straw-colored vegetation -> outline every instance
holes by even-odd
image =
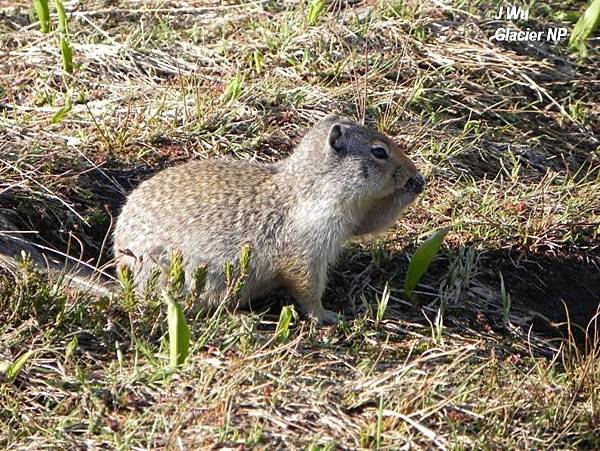
[[[269,299],[275,304],[252,312],[201,311],[174,288],[137,297],[121,273],[122,295],[98,297],[67,285],[62,275],[35,267],[27,256],[0,272],[0,449],[286,448],[565,449],[600,448],[600,352],[593,320],[600,298],[600,59],[597,36],[587,39],[587,58],[581,59],[563,42],[506,43],[489,40],[499,25],[496,2],[389,1],[257,2],[130,1],[64,2],[74,71],[64,71],[58,30],[42,34],[30,2],[0,2],[0,228],[99,267],[110,261],[108,231],[127,192],[157,169],[190,159],[217,156],[273,161],[288,155],[306,127],[332,110],[356,117],[409,144],[411,157],[428,179],[428,190],[395,227],[373,243],[351,243],[332,272],[324,303],[347,317],[338,327],[318,329],[296,317],[284,294]],[[450,228],[439,254],[408,299],[403,286],[409,257],[432,231]],[[585,10],[586,2],[534,2],[527,22],[513,21],[512,28],[574,27],[568,12]],[[190,348],[170,349],[167,299],[179,303],[190,327]],[[50,27],[57,27],[54,3],[50,2]],[[173,321],[182,322],[178,311],[171,310]]]

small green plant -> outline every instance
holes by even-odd
[[[208,265],[199,265],[194,271],[192,276],[193,284],[193,289],[192,291],[193,297],[198,297],[204,290],[206,284],[206,280],[208,271]]]
[[[239,261],[240,265],[240,273],[234,289],[234,294],[239,295],[249,275],[250,267],[251,248],[249,244],[244,244],[241,249]]]
[[[276,340],[286,340],[289,336],[289,327],[293,318],[297,315],[293,306],[284,306],[281,311],[275,333]]]
[[[312,444],[307,448],[307,451],[333,451],[338,448],[335,443],[329,443],[324,445]]]
[[[60,38],[60,48],[63,65],[63,69],[68,73],[72,73],[73,69],[72,50],[68,40],[68,28],[66,14],[62,0],[55,0],[55,2],[58,18],[58,30]]]
[[[166,300],[168,310],[167,315],[168,326],[170,367],[175,368],[183,364],[189,354],[190,336],[190,329],[186,322],[182,309],[169,293],[165,290],[162,297]]]
[[[250,269],[251,247],[249,244],[245,244],[241,247],[239,261],[239,270],[236,269],[236,265],[231,262],[226,262],[223,269],[227,288],[227,297],[232,298],[239,297],[249,275]]]
[[[171,256],[167,289],[163,290],[162,294],[167,306],[167,317],[168,327],[169,345],[170,367],[175,368],[183,364],[189,353],[190,337],[190,330],[178,301],[183,298],[183,292],[185,285],[185,271],[182,253],[179,251],[174,251]],[[202,277],[201,274],[196,277]]]
[[[257,74],[261,74],[265,65],[264,56],[259,50],[254,50],[252,54],[252,60],[254,67],[255,70]]]
[[[16,359],[11,363],[0,362],[0,372],[4,374],[9,381],[13,381],[18,375],[27,361],[28,361],[35,352],[34,350],[29,350]]]
[[[378,323],[382,321],[384,317],[387,307],[390,296],[390,289],[388,284],[386,282],[381,298],[377,298],[377,303],[376,322]]]
[[[169,278],[168,283],[169,291],[174,295],[179,295],[182,291],[184,287],[185,283],[185,273],[182,254],[180,251],[174,251],[171,256],[169,272]]]
[[[51,119],[51,123],[54,124],[61,122],[67,115],[71,110],[72,106],[72,104],[68,92],[65,98],[65,104],[53,115]]]
[[[161,274],[161,270],[157,267],[153,267],[150,271],[148,277],[144,283],[143,292],[144,298],[148,299],[155,295],[159,282]]]
[[[410,297],[421,278],[427,270],[433,259],[438,252],[442,242],[448,231],[448,228],[438,230],[434,233],[418,247],[410,261],[407,271],[405,281],[404,290],[406,297]]]
[[[325,8],[325,0],[312,0],[309,5],[307,14],[306,19],[308,26],[313,26],[317,24],[319,19],[323,13]]]
[[[231,262],[225,262],[224,265],[223,271],[225,278],[226,283],[228,287],[233,285],[234,281],[235,265]]]
[[[65,360],[68,361],[72,358],[79,345],[77,335],[74,335],[65,348]]]
[[[135,305],[135,301],[134,278],[133,273],[130,267],[125,265],[119,267],[118,272],[118,280],[120,284],[122,289],[122,293],[119,299],[119,304],[122,309],[129,313],[132,312]]]
[[[584,13],[577,22],[569,40],[569,45],[572,49],[577,50],[581,57],[585,57],[587,54],[586,42],[589,37],[593,33],[600,23],[600,0],[593,0]]]
[[[510,322],[510,313],[512,302],[510,294],[506,291],[504,279],[502,273],[499,273],[500,279],[501,296],[502,304],[502,313],[504,322],[507,324]]]
[[[238,72],[229,82],[226,86],[223,93],[222,98],[225,103],[230,103],[238,99],[241,95],[243,82],[244,82],[244,77]]]
[[[378,241],[373,244],[371,251],[371,258],[373,263],[376,267],[381,268],[390,258],[389,252],[385,248],[383,241]]]
[[[581,123],[585,123],[587,121],[588,115],[585,104],[582,100],[578,99],[573,102],[569,102],[569,113],[571,117]]]
[[[50,16],[48,2],[47,0],[33,0],[33,5],[39,21],[40,27],[41,32],[46,33],[50,33]]]
[[[66,13],[64,6],[61,0],[55,0],[55,6],[58,18],[58,26],[57,26],[59,42],[59,50],[60,50],[63,68],[68,73],[72,73],[74,68],[72,56],[72,50],[69,42],[68,31],[68,27]],[[33,0],[33,5],[40,24],[40,30],[44,33],[48,33],[51,31],[51,27],[48,0]]]

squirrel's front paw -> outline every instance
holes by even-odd
[[[335,312],[330,310],[323,309],[317,314],[313,314],[309,316],[316,321],[318,325],[326,326],[335,325],[341,321],[341,315]]]

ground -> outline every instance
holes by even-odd
[[[394,228],[373,243],[350,243],[331,272],[325,306],[343,312],[347,319],[337,327],[319,328],[298,318],[285,339],[274,332],[284,296],[275,296],[268,311],[200,313],[182,297],[193,337],[190,357],[176,372],[168,367],[166,308],[160,296],[97,296],[65,284],[65,279],[24,258],[0,272],[0,386],[0,447],[5,449],[78,448],[257,448],[261,449],[452,448],[588,448],[600,448],[600,342],[593,319],[600,301],[600,56],[597,37],[590,40],[585,60],[568,49],[567,42],[500,42],[490,39],[500,26],[522,29],[573,28],[572,13],[583,10],[586,2],[534,2],[527,20],[495,20],[499,2],[328,1],[321,12],[318,2],[104,1],[65,2],[75,71],[63,71],[56,30],[43,35],[27,1],[0,2],[0,219],[27,239],[101,266],[111,260],[109,229],[128,192],[158,169],[192,159],[219,155],[272,162],[288,155],[306,128],[329,112],[343,113],[378,128],[407,145],[410,156],[428,180],[427,191]],[[440,227],[451,227],[437,258],[410,299],[402,292],[407,263],[419,243]],[[6,368],[23,356],[19,370],[7,375]],[[376,314],[384,299],[388,301],[383,319]]]

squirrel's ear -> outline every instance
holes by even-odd
[[[344,130],[342,125],[336,123],[331,127],[329,132],[328,141],[330,148],[334,150],[338,155],[346,155],[347,151],[344,140]]]

